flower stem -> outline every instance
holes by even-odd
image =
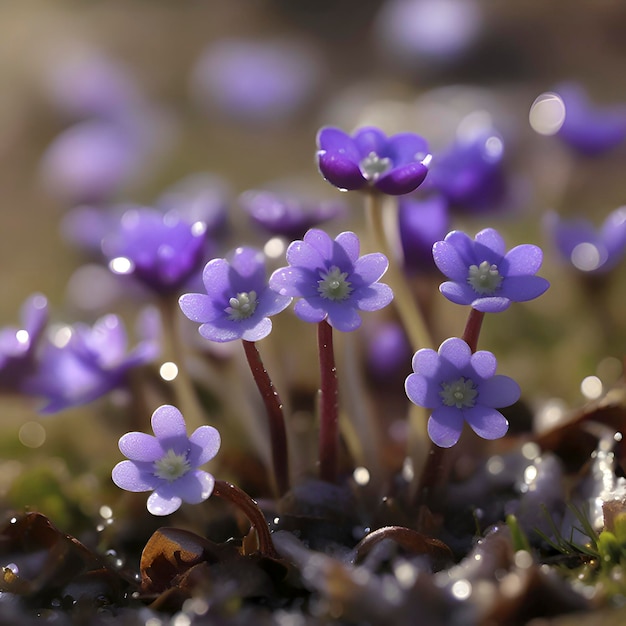
[[[259,541],[259,551],[266,557],[277,559],[279,558],[272,541],[270,532],[264,516],[257,504],[251,497],[238,487],[231,483],[221,480],[216,480],[213,491],[214,495],[231,502],[241,510],[249,520],[252,526],[256,529]]]
[[[185,416],[187,423],[194,428],[205,423],[204,413],[184,362],[183,341],[179,334],[178,328],[178,317],[179,309],[176,297],[167,297],[160,300],[159,304],[162,321],[164,346],[163,351],[164,359],[169,360],[175,364],[177,368],[176,376],[172,379],[172,383],[178,407]]]
[[[366,209],[368,225],[374,244],[389,260],[389,266],[385,276],[385,280],[394,292],[394,297],[393,301],[411,344],[413,351],[423,347],[429,347],[433,344],[424,319],[406,280],[397,264],[396,256],[391,249],[385,233],[384,222],[384,211],[383,196],[375,190],[369,188],[366,193]]]
[[[476,352],[478,340],[485,313],[472,308],[470,311],[466,324],[462,338],[469,346],[472,352]]]
[[[289,490],[289,475],[288,460],[287,437],[282,403],[279,396],[263,363],[255,342],[242,340],[246,357],[255,382],[264,402],[267,414],[272,453],[273,470],[279,497]]]
[[[320,478],[325,481],[335,483],[337,479],[338,467],[339,434],[338,427],[338,384],[334,354],[332,328],[324,319],[318,325],[318,345],[320,366],[321,390],[321,400],[319,446]]]

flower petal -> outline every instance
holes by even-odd
[[[335,152],[318,151],[317,155],[318,159],[318,167],[323,177],[330,183],[342,190],[350,191],[363,188],[367,183],[360,169],[356,160],[352,160]]]
[[[449,279],[462,282],[466,281],[469,273],[469,264],[456,246],[449,241],[445,240],[436,242],[433,246],[432,252],[434,261],[439,270]]]
[[[312,323],[316,323],[321,321],[327,317],[327,312],[325,308],[321,306],[322,300],[321,298],[316,298],[312,300],[308,299],[302,299],[296,302],[294,308],[294,312],[301,320]]]
[[[151,421],[152,428],[156,436],[160,439],[187,438],[186,425],[183,415],[177,408],[171,405],[162,405],[155,410],[152,416]]]
[[[506,297],[480,297],[472,301],[471,304],[472,308],[482,312],[495,313],[504,311],[510,306],[511,300]]]
[[[173,493],[168,487],[168,485],[164,485],[154,492],[149,497],[147,503],[147,509],[152,515],[159,516],[163,516],[168,515],[178,510],[182,503],[182,499]]]
[[[216,308],[214,299],[208,295],[197,293],[188,293],[179,297],[179,305],[183,314],[193,322],[204,323],[213,320],[223,312]]]
[[[213,491],[215,481],[212,475],[204,471],[192,471],[187,473],[171,484],[176,490],[176,494],[185,502],[192,504],[197,504],[207,499]]]
[[[433,409],[441,405],[441,400],[433,381],[420,374],[410,374],[405,381],[405,390],[408,397],[414,404],[427,408]]]
[[[188,461],[192,467],[198,467],[206,463],[215,457],[221,445],[221,439],[219,431],[215,428],[207,425],[203,425],[196,429],[189,438],[191,449],[188,456]]]
[[[540,247],[530,244],[522,244],[511,249],[504,257],[503,271],[507,277],[517,276],[532,275],[536,273],[540,268],[543,260],[543,253]]]
[[[361,289],[353,294],[352,299],[358,309],[364,311],[374,311],[382,309],[392,301],[394,296],[393,292],[388,285],[381,283],[374,283],[367,287]]]
[[[329,301],[327,305],[327,311],[328,315],[327,320],[332,327],[342,332],[349,332],[357,329],[361,326],[362,320],[356,309],[349,304]]]
[[[433,373],[435,372],[439,361],[439,356],[437,352],[429,348],[420,348],[414,355],[412,361],[412,367],[415,373],[422,374],[431,378]]]
[[[381,253],[369,253],[357,259],[354,265],[354,270],[350,278],[354,286],[369,285],[377,281],[384,275],[388,268],[389,262],[386,256]]]
[[[145,471],[133,461],[126,460],[117,464],[112,471],[112,479],[115,484],[122,489],[132,492],[137,492],[150,491],[154,489],[159,485],[160,481],[157,477]]]
[[[123,455],[132,461],[138,461],[153,462],[162,457],[164,452],[159,440],[155,437],[141,432],[129,432],[122,436],[119,441],[119,448]]]
[[[340,233],[335,239],[335,242],[343,249],[351,262],[354,263],[359,259],[360,243],[358,236],[353,232],[348,231]]]
[[[241,337],[243,340],[255,342],[267,337],[271,333],[272,327],[272,322],[267,316],[257,321],[253,326],[248,327],[244,327]]]
[[[325,267],[325,258],[331,254],[332,246],[328,245],[328,249],[327,254],[323,254],[318,247],[313,245],[307,241],[298,240],[293,242],[288,246],[286,254],[286,259],[289,265],[293,267],[307,269],[313,272]]]
[[[501,259],[505,255],[506,249],[506,245],[504,240],[500,234],[494,228],[487,228],[476,234],[475,238],[477,254],[480,254],[479,250],[486,248]],[[494,262],[488,255],[485,259]]]
[[[262,294],[258,295],[257,307],[254,313],[260,317],[272,316],[281,312],[290,305],[292,301],[292,297],[279,294],[267,288]]]
[[[481,350],[472,354],[470,362],[473,369],[478,376],[483,379],[488,379],[494,376],[497,368],[497,361],[492,352]]]
[[[358,150],[351,136],[342,130],[335,127],[323,127],[318,132],[316,139],[316,144],[321,151],[330,152],[337,152],[345,155],[346,158],[351,159],[356,162],[360,158]]]
[[[376,180],[375,187],[384,193],[391,195],[402,195],[407,194],[415,190],[424,180],[428,172],[428,168],[420,162],[412,162],[393,169]]]
[[[534,276],[514,276],[506,277],[503,282],[499,293],[502,297],[506,297],[515,302],[523,302],[531,300],[543,294],[550,286],[549,282],[544,277]]]
[[[463,427],[464,419],[461,411],[453,407],[441,406],[433,411],[429,419],[427,428],[429,436],[434,443],[439,446],[444,448],[448,448],[456,444],[461,434]]]
[[[479,400],[481,404],[491,408],[497,408],[509,406],[515,403],[519,398],[521,394],[521,390],[517,382],[508,376],[502,375],[497,375],[480,383],[479,395]]]
[[[413,133],[406,132],[396,134],[390,137],[388,143],[388,155],[392,160],[395,166],[401,165],[412,162],[422,162],[428,154],[429,149],[427,141],[422,137]]]
[[[445,296],[449,300],[455,304],[466,305],[472,304],[476,299],[476,293],[472,287],[468,284],[450,281],[446,281],[440,285],[439,289],[441,294]]]
[[[379,128],[369,126],[358,129],[353,136],[353,140],[359,152],[359,161],[373,152],[380,157],[388,157],[387,150],[388,138]]]
[[[269,285],[272,290],[284,297],[314,297],[318,295],[317,284],[319,278],[319,274],[314,274],[312,270],[299,267],[290,267],[282,267],[274,271],[269,280]]]
[[[445,340],[440,346],[438,352],[440,359],[444,360],[451,364],[460,370],[466,368],[470,362],[472,353],[468,344],[463,340],[457,337],[453,337]]]
[[[491,440],[497,439],[505,435],[508,430],[509,424],[505,417],[498,411],[493,408],[478,405],[463,412],[466,420],[477,435],[485,439]]]
[[[202,278],[205,289],[209,297],[220,300],[227,298],[231,290],[229,275],[230,266],[227,260],[223,258],[219,258],[210,260],[204,267]]]

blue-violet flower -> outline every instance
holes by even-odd
[[[569,219],[560,217],[556,212],[549,212],[544,219],[544,227],[564,260],[583,272],[603,273],[612,269],[620,262],[626,252],[626,207],[620,207],[609,214],[599,229],[595,228],[589,220],[582,218]]]
[[[169,293],[178,291],[199,268],[204,258],[206,238],[206,225],[202,222],[191,223],[184,220],[175,212],[166,213],[146,208],[133,208],[126,212],[122,217],[117,230],[103,241],[102,248],[105,255],[109,260],[109,266],[114,273],[134,276],[141,282],[159,293]]]
[[[213,491],[215,481],[213,476],[205,471],[196,469],[212,459],[218,452],[221,441],[219,433],[214,427],[206,425],[200,426],[188,438],[184,417],[178,409],[170,405],[162,405],[153,412],[151,423],[155,436],[139,432],[128,432],[119,439],[119,449],[128,459],[117,464],[112,471],[113,482],[122,489],[133,492],[153,491],[146,502],[150,514],[161,516],[171,514],[179,508],[183,501],[192,504],[197,504],[207,499]]]
[[[309,322],[320,322],[326,318],[331,326],[340,331],[351,331],[358,328],[362,321],[358,311],[374,311],[385,307],[393,298],[393,293],[389,286],[378,282],[389,266],[387,258],[382,253],[372,253],[359,257],[360,241],[354,232],[344,232],[338,235],[334,241],[324,231],[312,229],[307,232],[302,240],[292,242],[287,249],[286,257],[289,266],[277,270],[271,275],[269,283],[271,288],[284,296],[291,296],[299,298],[294,310],[299,319]]]
[[[520,398],[520,386],[510,377],[495,374],[497,363],[495,356],[486,350],[473,353],[467,343],[459,338],[449,338],[442,343],[437,353],[431,349],[420,349],[415,353],[412,363],[414,372],[408,376],[405,382],[405,389],[408,397],[415,404],[432,410],[428,423],[428,434],[435,444],[444,448],[453,446],[459,439],[465,421],[482,438],[491,440],[504,436],[508,429],[508,421],[496,408],[510,406]]]
[[[28,298],[21,307],[21,328],[9,326],[0,329],[0,390],[7,392],[19,392],[24,381],[33,373],[36,366],[36,352],[48,319],[48,305],[47,300],[42,294],[36,293]]]
[[[292,298],[275,292],[268,288],[266,276],[265,259],[261,251],[247,247],[240,247],[233,252],[230,258],[213,259],[205,266],[202,277],[207,294],[191,293],[182,295],[179,300],[180,309],[191,320],[201,324],[199,331],[202,336],[212,341],[227,342],[239,339],[256,342],[271,333],[272,323],[269,317],[282,312],[291,302]]]
[[[452,302],[464,305],[471,305],[474,309],[484,312],[500,312],[509,307],[512,302],[522,302],[536,298],[546,291],[549,286],[548,280],[535,275],[542,263],[543,255],[539,247],[529,244],[518,245],[506,253],[504,240],[495,229],[488,228],[479,232],[473,240],[463,231],[453,231],[447,235],[443,241],[436,242],[433,247],[433,256],[435,263],[442,273],[450,279],[440,285],[440,292]]]
[[[428,165],[431,158],[426,140],[417,134],[409,133],[401,133],[388,137],[380,130],[374,127],[365,127],[358,130],[351,136],[338,128],[324,127],[317,134],[317,160],[320,171],[327,181],[342,190],[358,190],[370,185],[388,195],[402,195],[414,191],[424,180],[428,172]]]
[[[153,311],[148,310],[143,317],[146,322],[143,327],[144,337],[131,352],[126,353],[127,337],[123,323],[118,316],[110,314],[99,319],[92,327],[80,323],[73,326],[62,326],[51,332],[42,346],[35,373],[24,381],[23,390],[26,394],[43,397],[47,402],[39,412],[46,414],[55,413],[70,407],[86,404],[125,384],[130,370],[152,361],[159,353],[156,324],[152,316]]]

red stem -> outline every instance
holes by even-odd
[[[469,346],[472,352],[476,352],[477,348],[478,339],[485,313],[472,308],[471,307],[470,311],[462,338]]]
[[[256,503],[251,497],[238,487],[226,481],[216,479],[213,491],[214,495],[231,502],[241,510],[247,517],[257,533],[259,541],[259,550],[263,555],[277,560],[279,556],[275,549],[267,523],[263,514]]]
[[[287,437],[282,402],[265,368],[255,342],[242,340],[243,345],[249,366],[258,389],[261,395],[266,408],[271,443],[273,470],[279,495],[282,496],[289,488],[289,479]]]
[[[338,427],[338,386],[333,345],[332,327],[324,320],[318,324],[318,345],[320,366],[321,388],[319,448],[320,478],[325,481],[335,483],[337,479],[338,467],[339,434]]]

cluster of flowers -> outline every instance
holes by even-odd
[[[101,248],[113,273],[133,276],[164,300],[175,296],[184,315],[199,325],[200,336],[219,343],[241,340],[251,365],[259,356],[254,344],[272,332],[271,317],[285,310],[295,297],[294,313],[303,321],[318,324],[322,391],[320,439],[320,474],[325,480],[336,481],[337,415],[337,385],[332,347],[332,331],[349,332],[361,327],[360,311],[379,311],[395,298],[390,286],[379,282],[390,264],[386,256],[378,252],[360,256],[360,240],[354,232],[343,232],[334,238],[314,227],[286,248],[287,266],[273,271],[268,281],[264,253],[252,247],[239,247],[225,257],[208,261],[201,273],[205,293],[179,293],[199,274],[207,251],[207,223],[186,219],[180,212],[158,211],[135,207],[123,214],[115,229],[111,223]],[[406,393],[411,401],[430,410],[428,433],[435,445],[446,448],[458,442],[465,421],[482,438],[496,439],[507,433],[508,421],[497,409],[516,403],[521,391],[515,380],[496,373],[496,358],[491,352],[475,350],[483,314],[504,311],[511,303],[533,300],[548,288],[548,281],[535,275],[542,262],[542,251],[534,245],[520,245],[507,252],[502,237],[493,229],[484,229],[473,239],[462,231],[453,231],[432,246],[433,262],[448,279],[439,289],[451,302],[472,307],[465,335],[444,340],[438,351],[422,347],[413,356],[413,372],[406,380]],[[126,355],[126,336],[120,319],[110,314],[91,327],[79,326],[58,328],[52,338],[44,337],[47,303],[39,294],[25,304],[23,330],[5,329],[0,346],[0,385],[47,400],[42,412],[52,412],[91,401],[123,383],[129,370],[154,359],[159,349],[159,324],[144,324],[144,340]],[[187,436],[185,421],[178,408],[164,404],[153,413],[152,426],[155,436],[130,431],[119,440],[120,451],[128,458],[113,469],[113,482],[128,491],[152,491],[147,509],[156,516],[170,514],[184,502],[198,503],[212,495],[215,478],[198,468],[214,457],[221,445],[218,430],[205,424]],[[323,177],[341,190],[362,190],[375,199],[383,194],[402,195],[413,191],[425,181],[431,159],[425,139],[409,133],[387,137],[377,128],[363,128],[351,136],[336,128],[323,128],[318,135],[318,165]],[[288,488],[283,417],[267,372],[254,377],[268,407],[275,476],[281,493]]]

